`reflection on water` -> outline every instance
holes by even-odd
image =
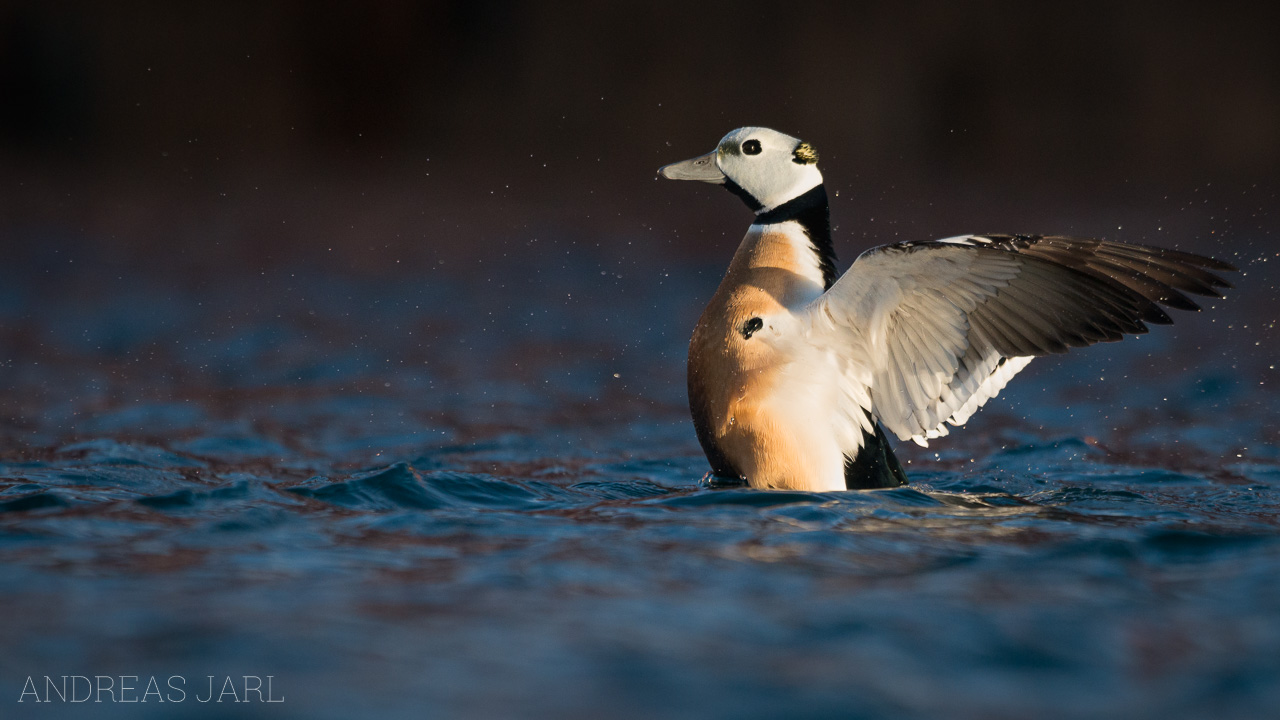
[[[1263,717],[1280,707],[1280,459],[1273,385],[1251,342],[1195,318],[1186,328],[1036,366],[964,430],[927,451],[904,449],[913,485],[889,490],[822,494],[708,487],[682,399],[684,335],[714,273],[637,265],[624,281],[586,264],[548,284],[517,265],[485,269],[507,294],[446,278],[369,282],[325,276],[236,282],[186,292],[143,286],[86,301],[37,287],[6,316],[6,338],[19,358],[3,367],[10,393],[0,473],[1,716],[37,710],[15,704],[27,675],[273,676],[281,705],[63,705],[43,708],[46,717],[435,717],[1051,717]]]

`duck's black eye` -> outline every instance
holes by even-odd
[[[763,321],[758,317],[753,317],[746,321],[742,326],[741,333],[745,339],[750,339],[752,335],[763,327]]]
[[[762,147],[759,141],[755,139],[749,139],[742,144],[742,150],[744,154],[751,155],[759,155],[762,151]]]

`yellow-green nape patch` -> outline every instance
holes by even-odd
[[[815,148],[807,142],[801,142],[793,151],[793,161],[802,164],[814,164],[818,162],[818,154]]]

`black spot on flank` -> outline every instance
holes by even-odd
[[[760,142],[755,139],[749,139],[742,144],[742,152],[747,155],[759,155],[762,151],[762,147]]]
[[[750,339],[754,333],[760,330],[763,326],[763,321],[758,317],[753,317],[746,321],[743,325],[740,331],[744,339]]]

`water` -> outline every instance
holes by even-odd
[[[820,494],[709,487],[683,402],[683,354],[688,330],[717,276],[717,266],[595,251],[565,241],[554,267],[523,254],[477,266],[377,275],[291,268],[180,282],[62,272],[47,282],[14,277],[0,297],[6,395],[0,459],[0,717],[940,717],[1277,717],[1280,706],[1280,464],[1273,281],[1259,265],[1232,299],[1142,339],[1037,362],[965,428],[926,451],[898,446],[914,484],[893,490]],[[17,704],[28,676],[47,676],[131,676],[185,679],[184,702]],[[270,677],[276,704],[201,703],[209,677]]]

